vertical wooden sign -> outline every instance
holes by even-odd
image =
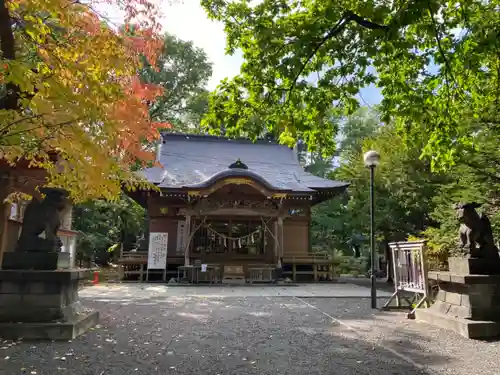
[[[179,220],[177,223],[177,235],[176,254],[179,255],[184,255],[185,240],[186,222],[183,220]]]
[[[168,233],[152,232],[150,235],[148,257],[148,269],[165,269],[167,264]]]

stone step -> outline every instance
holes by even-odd
[[[464,337],[474,339],[484,339],[500,337],[500,322],[484,321],[477,321],[450,316],[436,311],[431,308],[416,309],[415,314],[416,321],[429,324],[453,331]]]

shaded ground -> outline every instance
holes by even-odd
[[[428,329],[422,335],[418,324],[402,320],[402,314],[381,315],[374,318],[369,308],[368,289],[345,285],[330,285],[297,287],[169,288],[162,286],[120,285],[111,287],[86,288],[81,294],[87,306],[95,307],[101,311],[101,325],[73,342],[53,343],[0,343],[0,374],[75,374],[79,375],[162,374],[246,375],[289,374],[423,375],[437,373],[463,374],[453,364],[454,353],[446,353],[442,346],[448,345],[450,336],[434,337],[441,343],[424,346]],[[473,354],[482,360],[490,359],[490,369],[482,368],[468,373],[487,375],[499,374],[498,366],[494,366],[500,356],[498,344],[478,343]],[[467,341],[454,336],[455,350],[472,349]],[[421,365],[430,364],[431,372]],[[405,329],[416,337],[405,335]],[[478,353],[488,350],[489,355]],[[411,324],[410,330],[403,324]]]
[[[306,303],[329,315],[332,314],[348,328],[375,345],[382,346],[387,350],[395,350],[410,361],[425,366],[431,374],[462,375],[500,375],[500,341],[489,342],[466,339],[452,332],[429,325],[406,319],[405,313],[372,311],[364,300],[330,299],[301,299]]]

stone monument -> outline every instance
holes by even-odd
[[[435,280],[440,287],[435,302],[429,309],[416,309],[416,320],[436,325],[443,328],[450,329],[468,338],[481,339],[500,337],[500,260],[498,248],[495,246],[490,222],[486,214],[480,214],[475,210],[481,206],[476,203],[459,203],[454,205],[460,225],[459,233],[461,256],[448,258],[449,271],[445,272],[437,271],[428,273],[429,279]]]
[[[79,281],[89,277],[90,271],[69,269],[69,253],[61,253],[62,242],[57,234],[61,223],[61,213],[69,203],[66,190],[55,188],[41,188],[40,191],[46,196],[41,201],[34,197],[26,208],[22,229],[15,250],[5,253],[0,274],[0,337],[11,339],[23,338],[30,339],[71,340],[96,324],[98,320],[98,313],[84,308],[79,302],[78,293]]]
[[[68,195],[66,191],[62,189],[52,188],[40,188],[40,192],[45,194],[45,198],[41,201],[34,197],[27,206],[24,215],[23,224],[16,248],[14,252],[8,252],[4,254],[2,269],[54,270],[60,268],[69,268],[69,253],[61,253],[62,242],[57,234],[61,223],[61,213],[68,204]]]

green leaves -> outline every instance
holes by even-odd
[[[110,253],[117,249],[122,243],[127,248],[131,248],[139,236],[143,233],[144,227],[144,218],[145,212],[143,208],[130,198],[126,196],[122,196],[117,200],[113,202],[101,200],[97,200],[76,205],[73,212],[73,229],[80,232],[77,245],[77,251],[80,257],[99,257],[101,261],[106,262]]]
[[[381,88],[384,97],[381,116],[385,121],[394,121],[402,132],[411,132],[415,122],[423,124],[430,135],[423,150],[425,156],[432,156],[434,168],[452,165],[457,153],[452,151],[472,136],[461,127],[461,122],[485,111],[498,111],[499,80],[498,73],[498,25],[500,21],[499,1],[461,0],[456,3],[442,0],[401,2],[350,1],[333,3],[327,0],[305,1],[263,1],[256,4],[244,0],[230,2],[203,0],[202,4],[210,16],[224,23],[228,41],[228,53],[241,49],[245,60],[239,76],[220,85],[209,97],[209,111],[203,124],[215,130],[223,126],[227,132],[258,134],[270,130],[276,133],[288,132],[294,139],[309,137],[319,128],[320,119],[333,109],[339,113],[352,114],[358,107],[357,93],[372,82]],[[319,141],[318,147],[328,143],[329,134],[316,134],[313,138]],[[286,142],[291,142],[288,135],[281,138]],[[405,137],[406,142],[411,142],[413,137]]]
[[[208,60],[206,53],[201,49],[196,47],[190,42],[181,40],[174,36],[167,33],[164,37],[162,52],[158,58],[155,66],[151,66],[148,62],[140,72],[142,80],[165,88],[163,94],[157,98],[150,108],[150,116],[156,121],[170,123],[175,131],[182,132],[196,132],[200,130],[199,126],[202,116],[206,113],[208,104],[208,92],[205,87],[212,74],[212,65]]]

